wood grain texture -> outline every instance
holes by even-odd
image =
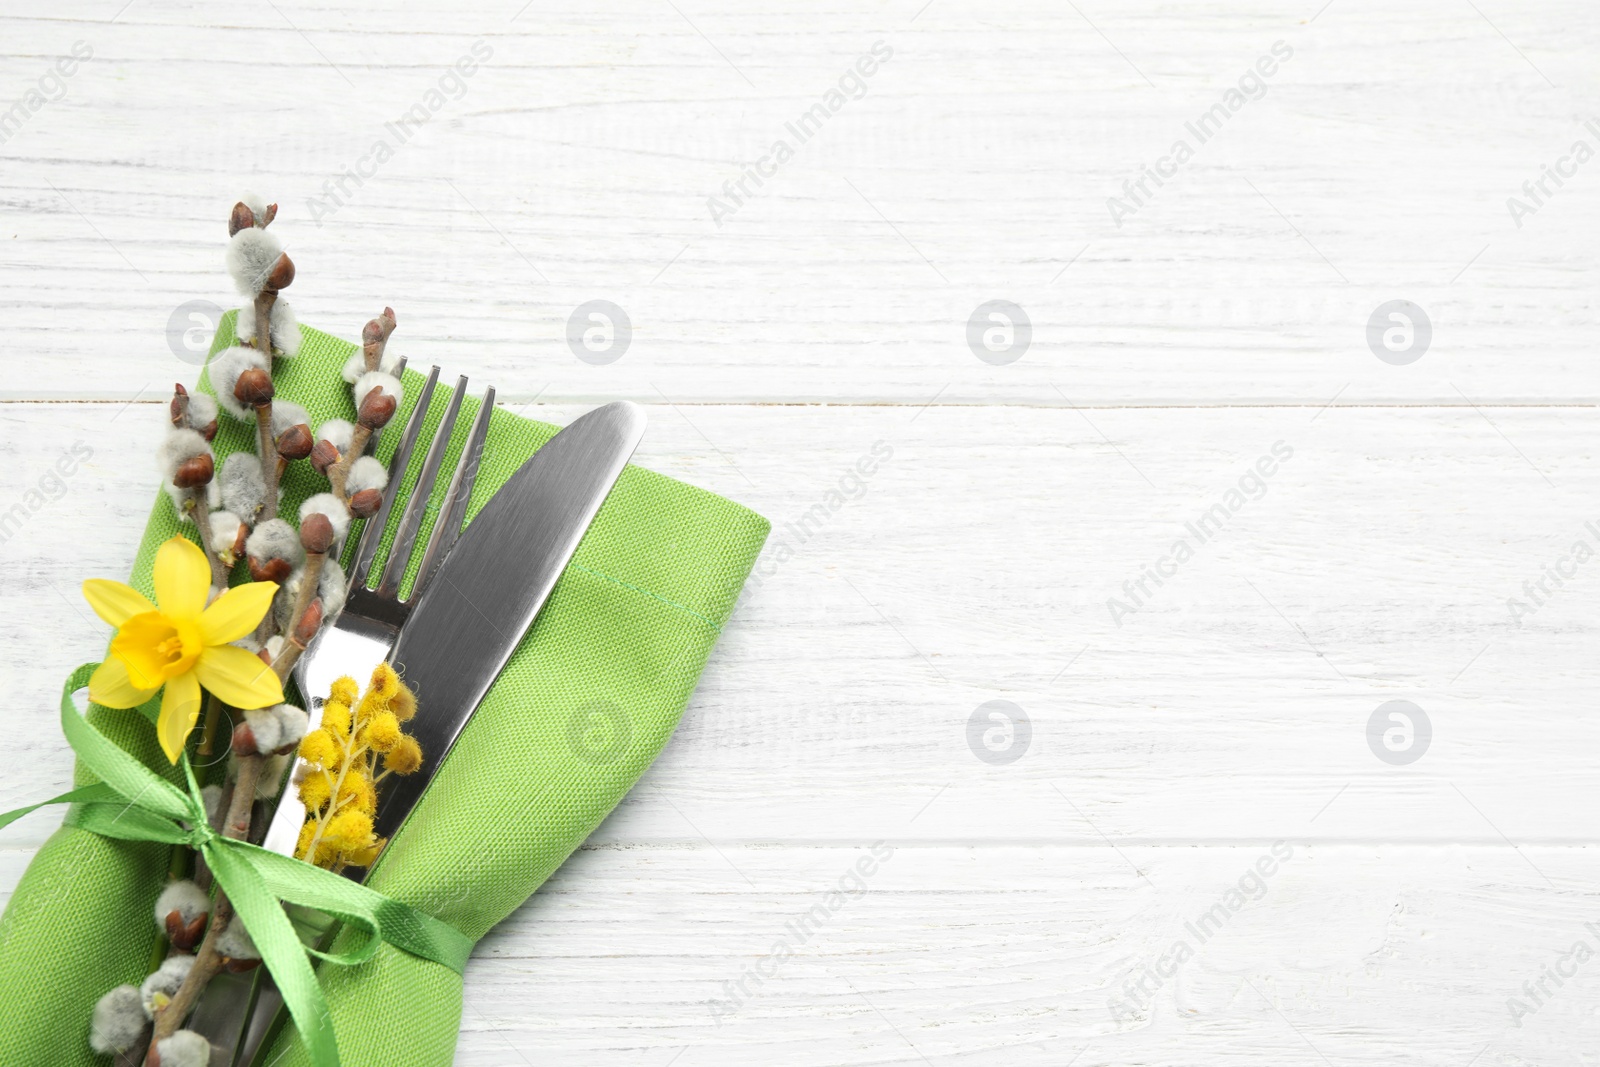
[[[1032,2],[998,13],[973,4],[692,8],[643,0],[568,13],[510,3],[239,8],[218,25],[192,5],[136,0],[112,23],[113,0],[62,4],[54,18],[7,16],[0,68],[18,95],[78,39],[96,56],[2,147],[0,275],[8,347],[35,354],[6,376],[5,397],[133,397],[172,375],[163,333],[171,310],[190,299],[233,300],[217,264],[221,220],[242,182],[272,191],[285,206],[280,227],[307,280],[289,294],[308,321],[353,332],[385,300],[403,303],[404,347],[466,351],[511,397],[677,399],[1066,404],[1479,401],[1593,403],[1600,390],[1583,356],[1596,321],[1592,288],[1599,172],[1582,168],[1518,229],[1505,201],[1564,155],[1600,105],[1591,24],[1571,0],[1496,12],[1440,3],[1398,11],[1342,0],[1322,12],[1262,4],[1220,12],[1204,2],[1095,9]],[[743,174],[880,39],[894,56],[733,214],[713,222],[707,200]],[[629,355],[605,369],[570,359],[563,338],[573,308],[598,297],[624,306],[636,330]],[[1417,301],[1435,326],[1432,353],[1408,368],[1372,359],[1363,332],[1372,310],[1390,298]],[[980,363],[964,342],[968,315],[991,298],[1019,303],[1035,325],[1032,348],[1007,368]],[[1206,144],[1184,130],[1281,39],[1294,55]],[[1134,215],[1115,225],[1106,202],[1186,136],[1196,155]],[[481,40],[493,55],[402,144],[388,129]],[[87,357],[112,351],[91,381],[74,372]],[[387,137],[394,158],[361,163]],[[336,206],[324,186],[345,182]]]
[[[1577,942],[1600,953],[1592,802],[1600,773],[1593,593],[1600,557],[1593,365],[1599,162],[1584,162],[1520,222],[1506,202],[1580,140],[1600,149],[1595,22],[1576,0],[1497,4],[66,4],[0,13],[0,116],[80,40],[95,53],[64,91],[0,140],[0,685],[8,734],[0,809],[64,789],[71,773],[54,701],[64,669],[102,654],[105,635],[76,586],[86,576],[126,572],[153,493],[158,398],[197,373],[195,353],[169,336],[175,308],[202,300],[198,320],[236,304],[220,266],[225,210],[244,187],[276,196],[302,320],[348,336],[386,302],[400,318],[395,347],[469,375],[524,413],[563,424],[598,400],[628,397],[649,409],[642,463],[755,507],[775,532],[675,740],[642,784],[540,893],[483,943],[468,982],[462,1065],[1592,1063],[1596,963],[1573,963]],[[863,89],[734,205],[733,184],[878,41],[892,51]],[[1027,352],[1005,366],[980,361],[967,342],[968,316],[992,299],[1020,304],[1032,321]],[[1410,300],[1433,330],[1417,362],[1390,366],[1368,349],[1367,320],[1381,303]],[[575,308],[600,298],[632,321],[628,349],[614,363],[586,363],[568,349]],[[1381,704],[1406,699],[1431,721],[1421,759],[1384,763],[1368,745],[1368,722]],[[1283,41],[1293,56],[1203,145],[1186,126]],[[1184,137],[1196,148],[1178,172],[1117,225],[1106,204]],[[986,762],[988,701],[1009,701],[1027,714],[1031,738],[1014,762]],[[26,820],[0,840],[0,900],[55,820]],[[893,850],[856,893],[848,873],[876,841]],[[1275,841],[1293,852],[1255,891],[1248,881]],[[1152,969],[1180,940],[1194,957],[1157,983]],[[389,125],[421,103],[429,120],[401,143]],[[329,197],[389,137],[393,157]],[[1187,927],[1241,891],[1202,942]],[[93,455],[60,478],[57,460],[81,441]],[[479,63],[456,83],[448,71],[477,45]],[[814,932],[793,932],[812,907],[830,911]]]

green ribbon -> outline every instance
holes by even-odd
[[[64,823],[107,837],[133,841],[187,845],[202,856],[248,931],[285,1002],[316,1067],[338,1067],[340,1061],[330,1014],[307,954],[341,965],[358,965],[375,955],[381,941],[462,974],[474,943],[450,925],[331,872],[218,833],[209,826],[201,793],[186,755],[182,759],[188,792],[161,778],[98,731],[77,709],[72,695],[86,685],[97,664],[87,664],[72,672],[61,694],[61,727],[71,747],[101,782],[73,790],[46,801],[0,814],[0,828],[48,804],[73,803]],[[289,902],[325,912],[366,935],[352,950],[324,953],[303,944],[279,902]]]

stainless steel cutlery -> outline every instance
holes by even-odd
[[[468,379],[461,377],[449,399],[374,585],[367,585],[390,516],[429,411],[439,372],[436,366],[429,375],[395,452],[380,510],[363,527],[352,562],[346,606],[309,647],[294,672],[314,729],[333,681],[345,674],[362,681],[387,658],[417,695],[419,711],[407,729],[421,744],[425,762],[418,773],[385,781],[374,821],[377,834],[392,838],[411,813],[467,723],[536,618],[641,438],[646,420],[640,407],[624,401],[591,410],[559,432],[508,478],[463,531],[462,523],[479,470],[495,394],[488,389],[446,488],[407,597],[399,596],[460,410]],[[216,1046],[215,1065],[250,1065],[271,1036],[281,1003],[268,977],[245,975],[232,982],[215,981],[188,1024]],[[294,784],[305,768],[298,760],[261,845],[291,855],[307,814]],[[329,925],[322,916],[288,909],[308,944],[325,936]]]
[[[389,659],[416,693],[420,711],[408,728],[425,753],[422,772],[387,781],[379,796],[374,830],[382,837],[396,833],[542,608],[642,436],[646,422],[641,408],[627,402],[615,402],[588,412],[557,434],[517,471],[484,506],[423,593],[401,631]]]
[[[367,585],[384,531],[428,412],[440,371],[432,368],[390,463],[389,478],[380,508],[362,530],[348,576],[348,591],[344,610],[317,637],[296,665],[294,676],[310,717],[310,728],[317,728],[325,698],[334,680],[347,674],[362,683],[375,665],[387,659],[407,618],[441,561],[460,536],[462,519],[474,485],[494,402],[494,389],[489,387],[456,465],[408,598],[398,596],[457,418],[469,379],[460,377],[444,411],[374,589]],[[292,855],[306,812],[292,784],[304,767],[298,761],[261,845],[269,850]]]

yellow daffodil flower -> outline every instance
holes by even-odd
[[[269,609],[278,586],[271,582],[255,582],[224,591],[208,608],[211,569],[200,547],[177,535],[158,548],[153,571],[156,605],[125,583],[101,579],[85,580],[82,592],[96,614],[117,629],[107,658],[89,679],[90,700],[109,708],[131,708],[143,704],[165,685],[157,726],[158,740],[169,759],[175,764],[199,715],[202,686],[226,704],[245,710],[269,706],[284,701],[280,680],[256,655],[229,643],[252,632]]]

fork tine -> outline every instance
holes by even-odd
[[[391,510],[407,468],[416,440],[424,421],[440,370],[436,365],[428,375],[413,412],[403,431],[400,442],[389,465],[389,476],[379,510],[365,522],[348,581],[351,586],[364,586],[381,540]]]
[[[378,596],[395,599],[409,563],[414,545],[430,498],[434,489],[439,467],[449,443],[468,380],[466,376],[460,376],[436,432],[398,527],[376,589]]]
[[[421,593],[436,569],[459,536],[466,509],[472,494],[495,400],[495,389],[491,386],[486,389],[473,425],[467,438],[424,554],[411,592],[412,600]]]

